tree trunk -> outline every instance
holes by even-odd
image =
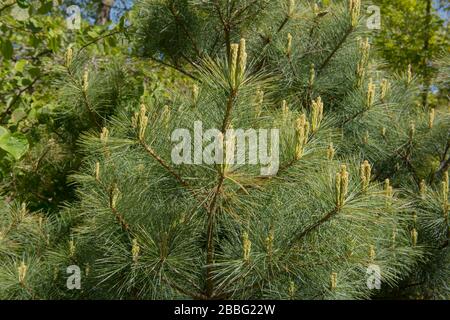
[[[97,18],[97,22],[96,23],[100,25],[105,25],[110,19],[110,12],[111,8],[114,4],[114,0],[102,0],[102,4]]]

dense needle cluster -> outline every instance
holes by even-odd
[[[14,204],[0,210],[0,298],[17,298],[238,299],[263,298],[286,299],[365,299],[397,290],[405,283],[421,283],[415,288],[434,298],[448,297],[449,261],[448,181],[449,117],[447,110],[423,109],[415,104],[417,89],[411,68],[405,67],[405,75],[392,75],[379,68],[370,51],[370,33],[365,28],[360,0],[334,4],[326,10],[307,1],[281,0],[233,1],[141,0],[136,5],[134,19],[136,52],[142,57],[164,57],[165,63],[183,71],[193,82],[187,87],[173,87],[167,98],[157,100],[145,91],[104,127],[83,137],[81,143],[87,157],[81,172],[74,175],[79,201],[51,217],[29,212],[25,206]],[[279,170],[270,176],[260,176],[260,164],[223,165],[211,164],[174,164],[171,160],[173,131],[183,127],[193,134],[195,121],[201,121],[204,128],[217,128],[224,151],[228,149],[226,135],[228,129],[279,129]],[[91,105],[96,106],[95,98],[88,95],[94,82],[88,68],[80,73],[80,99],[87,96]],[[81,290],[68,290],[66,267],[77,265],[81,271]],[[380,268],[382,291],[367,286],[367,269],[374,264]],[[70,48],[65,63],[68,67],[77,61]]]

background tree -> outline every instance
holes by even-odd
[[[439,87],[435,80],[436,75],[439,71],[439,65],[438,60],[447,55],[450,49],[448,14],[450,8],[447,2],[430,0],[424,1],[409,0],[391,1],[377,0],[373,2],[381,7],[382,27],[376,39],[376,43],[382,57],[389,63],[389,67],[400,72],[405,65],[411,64],[413,70],[420,78],[420,82],[423,87],[421,103],[426,107],[430,102],[433,107],[447,107],[449,102],[445,87]]]
[[[124,31],[124,21],[113,28],[91,24],[83,19],[79,30],[68,28],[66,8],[69,2],[41,1],[4,1],[0,7],[1,64],[0,101],[0,162],[1,192],[9,202],[14,199],[30,202],[31,208],[40,208],[56,210],[63,201],[73,199],[73,187],[68,185],[67,175],[77,169],[80,163],[81,157],[76,146],[76,141],[80,132],[95,127],[92,119],[85,116],[87,110],[81,104],[69,106],[58,102],[58,96],[63,95],[64,86],[60,87],[62,78],[66,77],[64,69],[55,67],[64,64],[66,48],[72,48],[76,56],[83,56],[85,66],[78,64],[81,69],[87,68],[88,56],[92,58],[97,70],[101,69],[107,53],[115,55],[117,60],[121,59],[120,53],[124,48],[117,36]],[[109,97],[108,103],[112,104],[111,98],[118,86],[114,86],[102,94],[97,90],[95,94]],[[72,70],[77,73],[78,79],[72,78],[72,85],[80,88],[81,70]],[[96,122],[102,120],[105,114],[98,114]],[[71,111],[72,119],[67,121]],[[109,83],[102,81],[103,87]],[[89,69],[94,65],[89,62]],[[109,73],[110,82],[113,74]],[[110,110],[115,105],[109,105]]]

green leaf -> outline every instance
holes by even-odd
[[[33,67],[29,69],[28,72],[33,78],[37,78],[40,74],[41,69],[37,67]]]
[[[125,26],[125,24],[126,14],[124,14],[120,19],[118,26],[119,29],[123,30]]]
[[[28,140],[24,135],[20,133],[16,133],[12,134],[8,132],[0,135],[0,149],[4,150],[10,154],[18,161],[27,151],[29,147]],[[7,129],[1,128],[5,131]]]
[[[32,80],[28,78],[20,78],[18,82],[19,82],[20,86],[26,87],[27,86],[31,84],[32,82]]]
[[[38,12],[40,14],[45,14],[51,11],[53,7],[53,2],[51,0],[43,3],[42,4],[39,9]]]
[[[87,33],[90,37],[94,39],[98,37],[98,33],[95,31],[88,31]]]
[[[4,55],[5,60],[9,60],[12,58],[14,49],[13,50],[13,46],[10,40],[8,39],[4,40],[2,40],[1,46],[1,50],[3,57]]]
[[[1,140],[3,136],[7,134],[9,134],[9,133],[8,129],[4,128],[5,127],[0,126],[0,138]]]
[[[40,26],[40,22],[34,18],[30,18],[26,26],[28,30],[35,33],[39,32],[43,30],[42,26]]]
[[[57,52],[60,44],[60,40],[58,36],[53,36],[55,37],[50,37],[48,41],[48,45],[50,49],[54,52]]]
[[[29,4],[29,0],[17,0],[17,3],[19,7],[24,9],[29,7],[30,3]]]
[[[105,42],[111,47],[113,47],[117,46],[117,42],[115,37],[113,36],[109,37],[108,37]]]
[[[22,60],[17,61],[15,65],[15,70],[18,72],[23,72],[24,68],[27,63],[27,60],[26,60],[20,59]]]
[[[39,48],[38,47],[42,42],[43,41],[39,38],[33,35],[34,36],[30,36],[29,41],[30,45],[35,48]]]
[[[16,123],[23,119],[27,116],[27,114],[23,108],[19,108],[15,110],[14,110],[12,114],[11,115],[11,122]]]

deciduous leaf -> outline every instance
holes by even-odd
[[[9,134],[9,133],[8,129],[4,128],[5,127],[0,126],[0,140],[4,135]]]
[[[8,60],[12,58],[13,52],[14,51],[13,46],[10,40],[8,39],[3,39],[1,43],[1,50],[2,54],[6,60]]]
[[[24,8],[28,8],[30,4],[29,1],[30,0],[17,0],[17,3],[19,7]]]
[[[18,161],[27,151],[29,146],[28,141],[24,135],[20,133],[16,133],[12,134],[7,131],[6,133],[0,133],[0,148],[4,150],[13,156]],[[6,130],[4,127],[0,130]]]
[[[17,61],[15,65],[15,70],[18,72],[23,72],[24,68],[27,63],[27,61],[22,59],[18,61]]]
[[[11,115],[11,120],[13,123],[17,123],[19,121],[23,119],[27,116],[27,114],[23,108],[17,108],[19,109],[15,109]]]
[[[38,11],[39,14],[45,14],[51,11],[53,6],[53,2],[51,1],[45,1],[40,7]]]

